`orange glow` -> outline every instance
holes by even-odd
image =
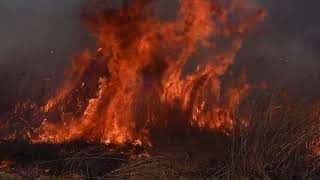
[[[92,31],[97,41],[97,50],[91,53],[88,49],[74,59],[72,66],[67,73],[65,83],[55,96],[51,98],[43,108],[44,113],[58,112],[60,116],[56,119],[48,116],[37,130],[37,136],[31,139],[33,143],[45,142],[60,143],[78,139],[82,139],[89,142],[95,142],[119,144],[131,143],[135,145],[152,145],[149,138],[150,129],[154,126],[166,126],[171,120],[187,122],[192,127],[226,132],[233,128],[233,115],[239,105],[250,89],[245,76],[241,76],[236,82],[223,85],[221,78],[235,61],[235,56],[241,47],[245,34],[254,28],[257,23],[263,19],[265,13],[252,5],[239,0],[234,0],[229,3],[219,0],[181,0],[176,19],[172,21],[165,21],[157,18],[153,11],[152,1],[134,0],[126,7],[111,11],[97,9],[96,17],[87,18],[85,22]],[[188,63],[198,64],[196,70],[185,70]],[[200,50],[206,49],[209,53],[201,53]],[[179,116],[172,114],[178,111]]]

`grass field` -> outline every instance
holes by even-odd
[[[249,121],[246,127],[236,126],[229,135],[213,132],[198,131],[178,137],[165,138],[160,144],[154,143],[154,147],[138,147],[130,145],[123,147],[117,147],[95,144],[87,144],[80,142],[74,142],[56,145],[42,144],[33,145],[22,142],[5,142],[1,143],[0,153],[2,161],[0,178],[5,179],[123,179],[320,179],[320,158],[319,153],[320,127],[318,106],[313,104],[283,100],[281,96],[270,93],[266,93],[249,97],[244,106],[249,110]]]

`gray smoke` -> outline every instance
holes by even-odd
[[[13,66],[16,68],[27,71],[48,71],[56,69],[61,69],[61,65],[64,65],[70,57],[73,54],[87,46],[88,39],[87,34],[81,26],[80,23],[80,14],[84,0],[70,0],[66,1],[46,0],[38,1],[32,0],[28,1],[14,0],[0,0],[0,20],[1,24],[0,35],[0,63],[1,67],[8,66]]]
[[[272,86],[280,88],[286,88],[298,95],[306,97],[320,96],[320,50],[320,12],[317,7],[320,5],[320,1],[314,0],[300,1],[302,0],[251,0],[258,3],[266,10],[268,15],[263,25],[259,28],[259,32],[249,38],[239,56],[241,65],[247,66],[252,80],[258,82],[266,79]]]
[[[57,87],[57,79],[61,79],[64,70],[70,63],[71,57],[86,48],[92,46],[93,41],[81,24],[80,16],[87,0],[68,0],[64,1],[50,0],[31,0],[27,1],[17,0],[0,0],[0,7],[0,82],[3,86],[0,90],[0,108],[9,102],[12,97],[19,98],[21,93],[25,96],[38,93],[36,84],[50,84]],[[255,33],[249,36],[237,59],[236,68],[246,67],[249,73],[250,81],[258,83],[265,80],[273,87],[286,88],[304,96],[320,96],[320,76],[319,72],[320,44],[320,13],[318,9],[320,1],[316,0],[249,0],[261,5],[266,10],[268,15],[265,21]],[[173,18],[178,0],[159,0],[156,6],[157,13],[163,18]],[[117,6],[126,0],[110,0],[111,5]]]
[[[84,0],[69,0],[65,1],[49,0],[30,0],[26,1],[16,0],[0,0],[0,20],[1,24],[0,33],[0,81],[1,85],[0,92],[0,112],[7,109],[15,104],[16,100],[22,100],[25,98],[31,98],[38,99],[42,97],[44,92],[51,86],[57,86],[65,68],[69,64],[72,56],[90,44],[90,39],[81,24],[80,17]],[[38,96],[33,96],[36,94],[41,94]]]

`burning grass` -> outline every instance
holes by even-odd
[[[116,8],[106,7],[104,1],[98,1],[91,6],[84,18],[85,23],[92,31],[97,43],[97,50],[86,50],[74,58],[72,65],[68,70],[63,85],[47,102],[25,101],[17,104],[15,109],[5,115],[0,123],[1,132],[0,165],[1,171],[32,179],[38,177],[48,178],[101,179],[279,179],[303,179],[319,177],[319,150],[320,128],[318,107],[302,102],[289,102],[286,96],[266,90],[262,92],[248,82],[245,74],[236,77],[229,70],[235,59],[245,37],[264,18],[264,11],[251,4],[238,0],[227,1],[219,0],[181,0],[175,20],[161,20],[154,14],[153,1],[145,0],[132,0],[122,7]],[[196,64],[196,69],[186,70],[188,63]]]
[[[251,109],[249,123],[247,127],[240,126],[234,129],[231,134],[227,136],[222,134],[202,131],[189,132],[189,136],[183,135],[179,137],[176,133],[176,140],[165,138],[153,147],[134,146],[130,144],[121,147],[117,146],[98,144],[88,144],[81,141],[62,144],[32,144],[19,142],[1,143],[1,162],[10,162],[8,166],[1,171],[25,177],[34,178],[38,177],[51,178],[55,177],[81,179],[89,178],[100,179],[175,179],[179,178],[192,179],[309,179],[320,177],[320,158],[317,151],[320,134],[318,107],[303,103],[283,102],[279,96],[264,93],[263,95],[255,95],[248,98],[243,105]]]
[[[241,47],[245,37],[264,18],[264,13],[261,9],[243,1],[197,0],[183,0],[179,2],[175,18],[171,20],[162,19],[156,16],[154,6],[156,1],[142,0],[134,0],[119,8],[108,8],[103,1],[94,3],[83,18],[96,40],[97,49],[93,51],[86,50],[74,58],[72,65],[69,69],[62,86],[41,108],[46,115],[37,131],[36,135],[31,138],[34,143],[50,142],[55,143],[63,143],[81,138],[88,142],[95,142],[107,144],[115,144],[138,143],[153,146],[150,138],[153,129],[171,126],[216,130],[227,132],[233,128],[232,114],[251,89],[251,85],[247,83],[245,75],[233,77],[234,81],[222,82],[222,77],[227,75],[229,67],[234,63],[236,55]],[[194,63],[197,68],[187,71],[186,67],[188,63]],[[49,116],[57,113],[57,117]]]

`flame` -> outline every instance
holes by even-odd
[[[53,112],[59,113],[59,118],[47,117],[38,130],[38,135],[31,140],[35,143],[43,142],[60,143],[77,139],[82,139],[89,142],[124,144],[130,142],[134,145],[152,145],[149,137],[150,129],[154,126],[167,126],[174,121],[187,124],[191,127],[216,130],[227,131],[233,128],[234,113],[239,105],[250,89],[245,76],[241,76],[235,83],[230,83],[224,86],[221,80],[235,60],[237,53],[241,47],[246,33],[252,30],[264,15],[263,11],[252,5],[239,0],[228,2],[221,0],[180,0],[180,6],[175,20],[169,21],[163,20],[156,16],[154,12],[153,1],[143,0],[134,0],[122,8],[110,10],[101,9],[99,3],[92,5],[97,7],[94,17],[86,17],[85,22],[92,31],[97,43],[97,48],[96,52],[85,51],[73,60],[72,66],[67,73],[64,84],[54,97],[49,100],[42,110],[49,114]],[[185,70],[188,63],[198,64],[196,70]],[[205,49],[209,53],[200,53]]]

